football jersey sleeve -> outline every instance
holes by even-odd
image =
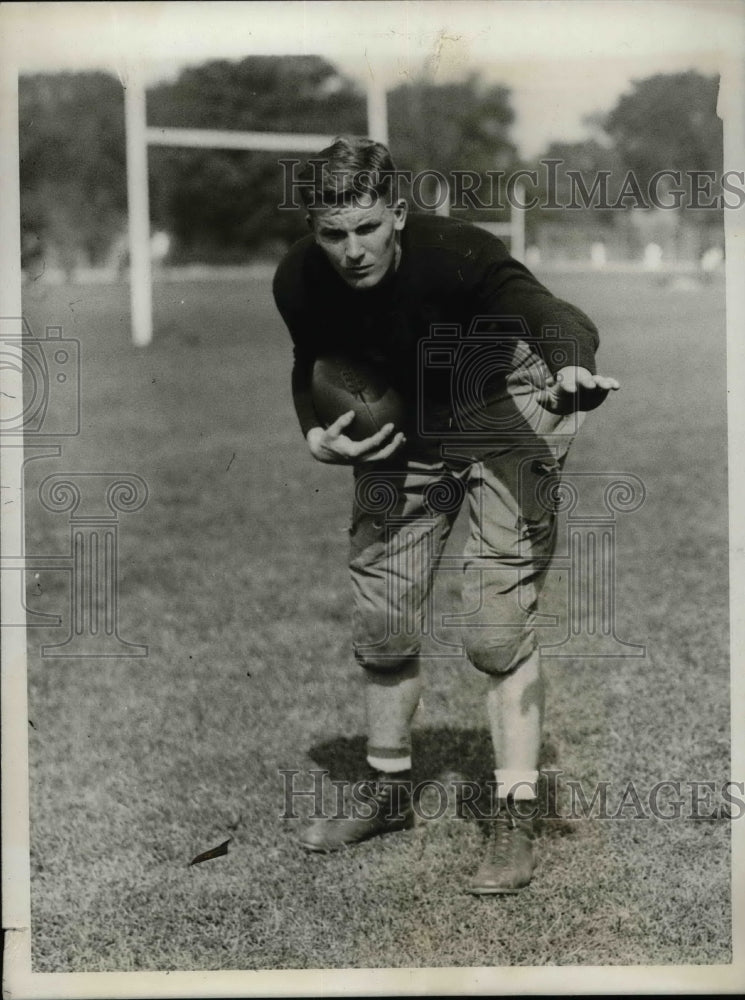
[[[306,300],[301,266],[292,252],[279,265],[273,281],[273,292],[276,306],[286,325],[293,342],[293,364],[291,378],[292,397],[297,417],[304,437],[312,427],[321,425],[313,406],[311,384],[313,363],[315,359],[313,331],[308,304]]]
[[[550,370],[555,374],[557,370],[549,350],[543,350],[542,341],[547,328],[559,328],[562,339],[571,341],[574,347],[575,364],[596,373],[595,354],[599,341],[597,327],[582,310],[555,296],[523,265],[508,254],[501,241],[495,239],[483,245],[475,258],[473,270],[474,291],[483,314],[511,315],[523,318]]]

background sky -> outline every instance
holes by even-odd
[[[236,59],[251,54],[321,54],[337,64],[341,70],[362,82],[370,73],[379,74],[391,86],[426,71],[441,81],[477,72],[487,81],[509,85],[517,118],[512,135],[525,157],[540,152],[551,139],[572,140],[587,134],[582,119],[593,111],[608,111],[635,78],[693,68],[708,74],[718,72],[724,59],[739,51],[745,14],[743,0],[479,0],[411,2],[407,0],[318,1],[314,2],[196,3],[40,3],[3,5],[0,11],[7,42],[22,71],[101,68],[123,72],[127,60],[137,56],[146,62],[149,81],[172,76],[184,65],[219,57]]]

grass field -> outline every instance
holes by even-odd
[[[263,282],[157,286],[155,343],[146,350],[129,346],[127,287],[26,287],[25,313],[38,336],[51,323],[81,341],[83,431],[57,459],[38,458],[27,466],[27,549],[33,554],[63,553],[68,545],[68,515],[50,514],[34,500],[42,477],[67,470],[133,472],[148,482],[149,500],[140,512],[120,515],[121,637],[150,647],[146,659],[41,659],[40,644],[59,641],[66,628],[29,630],[33,962],[36,971],[710,963],[731,961],[728,820],[674,819],[584,819],[545,821],[538,844],[539,866],[534,883],[518,897],[474,900],[461,890],[484,850],[480,823],[446,817],[330,857],[307,856],[294,844],[298,821],[283,820],[280,768],[328,767],[334,777],[356,778],[363,759],[362,677],[349,652],[349,600],[345,561],[351,473],[312,462],[295,422],[289,391],[290,346]],[[616,796],[630,779],[641,792],[664,780],[726,782],[729,776],[725,356],[722,284],[692,292],[656,284],[646,275],[551,276],[548,284],[594,316],[602,333],[601,369],[623,381],[623,391],[589,418],[570,457],[569,469],[630,472],[643,479],[648,496],[640,511],[618,517],[617,635],[648,646],[645,658],[546,659],[548,698],[543,763],[584,784],[610,780]],[[452,769],[482,780],[493,766],[483,710],[484,678],[457,657],[427,663],[427,690],[415,724],[416,778],[433,777]],[[29,606],[67,618],[68,579],[49,569],[29,583]],[[229,855],[192,867],[190,858],[230,837]],[[437,590],[441,608],[455,591],[450,574]]]

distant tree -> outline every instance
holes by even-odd
[[[516,147],[508,135],[515,116],[510,102],[508,89],[502,86],[486,86],[475,74],[462,81],[436,85],[428,76],[394,88],[388,95],[388,111],[391,148],[398,167],[416,172],[434,169],[449,175],[453,170],[471,170],[483,175],[486,170],[507,170],[516,164]],[[485,184],[480,190],[485,195],[488,188]]]
[[[623,173],[622,163],[616,149],[593,138],[577,142],[552,142],[538,160],[532,165],[538,175],[538,184],[534,192],[540,201],[542,219],[548,219],[559,208],[571,207],[572,211],[585,212],[585,204],[589,201],[593,206],[591,210],[593,222],[603,225],[612,222],[613,212],[602,208],[600,193],[593,194],[593,187],[599,178],[607,177],[606,187],[609,201],[615,200]]]
[[[656,171],[665,169],[687,171],[722,170],[722,123],[716,112],[719,78],[706,76],[694,71],[672,74],[659,74],[634,82],[632,90],[621,97],[614,108],[606,117],[603,124],[626,168],[633,171],[641,184],[645,186]]]
[[[194,127],[277,132],[364,133],[366,125],[365,96],[329,63],[318,56],[301,57],[250,57],[237,62],[220,60],[184,70],[174,82],[161,84],[148,92],[148,123],[155,126]],[[175,236],[174,258],[243,259],[251,248],[292,241],[305,231],[301,212],[276,210],[283,199],[283,175],[278,163],[279,158],[302,157],[288,148],[285,153],[242,152],[226,150],[184,150],[153,147],[150,152],[152,213],[154,221]]]
[[[121,84],[115,77],[101,72],[21,76],[19,83],[20,148],[20,173],[24,261],[26,265],[50,252],[62,266],[69,268],[79,261],[97,265],[106,256],[114,233],[123,226],[126,218],[126,180],[123,95]]]
[[[463,81],[437,84],[425,78],[393,88],[388,95],[390,138],[400,166],[413,170],[436,169],[447,171],[458,169],[486,170],[513,165],[515,161],[515,147],[508,134],[515,117],[509,101],[509,90],[504,86],[485,86],[475,74]]]
[[[120,81],[104,72],[25,76],[21,81],[21,163],[23,231],[26,264],[52,250],[57,262],[69,268],[80,262],[102,263],[126,226],[126,168],[123,93]],[[173,236],[171,260],[242,260],[257,249],[279,249],[306,231],[301,211],[277,211],[285,193],[279,158],[306,158],[292,151],[266,153],[150,146],[149,155],[152,224]],[[321,57],[303,57],[251,57],[238,61],[218,60],[183,70],[175,81],[159,84],[147,92],[149,126],[195,127],[277,132],[366,133],[366,102],[362,90]],[[438,85],[428,78],[394,89],[388,97],[392,152],[399,166],[416,170],[508,170],[515,162],[515,148],[508,135],[514,116],[505,87],[483,85],[474,75],[465,81]]]
[[[664,245],[669,258],[683,253],[686,243],[695,257],[695,246],[719,241],[722,211],[712,207],[705,211],[690,207],[695,183],[691,171],[713,172],[713,181],[700,177],[699,204],[709,205],[720,191],[719,183],[722,167],[722,124],[716,113],[718,79],[691,72],[657,75],[635,81],[610,112],[592,114],[585,119],[591,137],[579,143],[551,143],[536,165],[543,183],[539,193],[542,205],[550,204],[550,194],[560,206],[574,203],[570,212],[541,209],[527,216],[533,239],[542,231],[544,237],[575,242],[586,250],[593,241],[608,239],[618,252],[637,255],[644,244],[653,240]],[[547,192],[545,181],[550,172],[555,185]],[[585,194],[592,195],[590,208],[576,207],[586,203]],[[559,160],[559,165],[546,166],[548,160]],[[603,202],[615,207],[604,210]]]

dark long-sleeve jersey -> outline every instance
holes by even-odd
[[[435,370],[420,378],[421,342],[431,338],[433,327],[449,327],[452,338],[467,336],[478,318],[478,336],[500,337],[500,319],[519,320],[553,374],[566,364],[577,364],[595,373],[594,355],[599,340],[595,325],[581,310],[556,297],[510,254],[500,240],[478,227],[447,218],[411,214],[401,235],[400,265],[372,289],[354,290],[338,276],[311,235],[294,244],[276,270],[273,287],[275,301],[294,342],[292,388],[295,407],[303,434],[320,423],[314,411],[311,390],[312,365],[317,356],[339,354],[372,362],[384,370],[392,385],[416,406],[417,392],[427,391],[434,403],[447,403],[450,383],[444,370]],[[562,342],[572,345],[569,353],[553,350],[558,332]]]

